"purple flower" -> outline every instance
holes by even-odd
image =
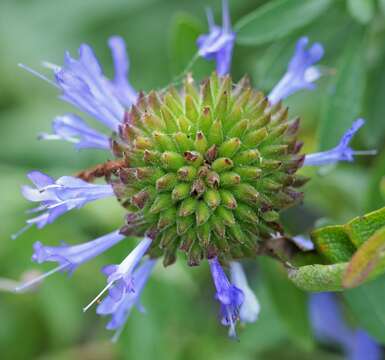
[[[340,161],[345,161],[352,162],[354,159],[354,155],[375,155],[377,152],[372,150],[368,151],[356,151],[352,149],[349,145],[353,137],[358,130],[363,126],[365,122],[363,119],[360,118],[353,122],[352,127],[346,131],[346,132],[342,137],[339,144],[334,148],[330,150],[322,152],[306,155],[304,162],[304,166],[319,166],[338,163]]]
[[[219,75],[224,75],[229,73],[232,59],[232,53],[236,35],[232,30],[227,0],[223,0],[222,5],[223,6],[222,13],[222,27],[217,26],[214,21],[211,8],[207,10],[207,15],[209,27],[209,33],[202,35],[197,39],[198,53],[200,56],[208,60],[216,59],[216,69]]]
[[[297,41],[295,52],[289,63],[286,73],[271,91],[268,97],[271,103],[274,104],[303,89],[311,90],[315,88],[314,82],[321,76],[321,72],[317,68],[312,65],[318,62],[323,57],[324,51],[322,45],[319,43],[312,44],[309,49],[306,49],[309,41],[307,37],[302,37]]]
[[[110,149],[110,143],[109,139],[106,135],[102,134],[88,126],[81,118],[73,114],[67,114],[65,115],[56,117],[53,121],[52,126],[53,134],[48,134],[44,133],[39,136],[40,139],[47,140],[64,140],[75,144],[75,148],[78,150],[86,148]]]
[[[64,243],[58,246],[44,246],[41,242],[37,241],[34,245],[34,253],[32,257],[33,261],[40,264],[48,261],[51,262],[57,262],[58,266],[52,270],[24,284],[16,289],[16,291],[21,291],[44,279],[48,276],[59,271],[66,271],[71,273],[80,265],[99,255],[125,238],[125,236],[120,234],[118,230],[86,243],[72,246]]]
[[[30,211],[33,212],[43,212],[36,217],[27,220],[27,225],[12,237],[15,238],[34,224],[40,229],[46,225],[52,223],[56,218],[69,211],[75,208],[80,208],[89,202],[114,195],[113,189],[111,185],[100,185],[88,183],[78,178],[67,176],[63,176],[56,180],[45,174],[38,171],[32,171],[27,175],[36,187],[26,186],[22,186],[22,194],[28,200],[34,202],[41,202],[40,206]]]
[[[84,311],[88,310],[102,295],[105,291],[109,290],[109,297],[118,303],[126,293],[135,291],[135,287],[133,281],[133,272],[136,267],[148,249],[151,244],[152,239],[146,236],[125,259],[118,265],[109,265],[104,267],[102,271],[107,277],[107,285],[84,309]]]
[[[323,342],[336,342],[345,347],[349,347],[351,343],[351,331],[347,326],[344,321],[341,310],[334,294],[324,292],[326,293],[319,293],[310,295],[309,306],[310,318],[314,333],[317,339]]]
[[[137,93],[129,82],[127,77],[129,70],[129,61],[124,40],[118,36],[110,37],[108,43],[111,50],[112,55],[114,63],[115,72],[115,76],[111,84],[112,90],[123,105],[128,108],[137,101]]]
[[[119,124],[123,121],[125,110],[129,106],[136,101],[137,95],[127,79],[128,67],[128,62],[123,39],[117,36],[109,38],[109,43],[114,61],[115,71],[115,77],[113,81],[108,80],[103,73],[102,69],[91,47],[86,44],[81,45],[78,51],[80,55],[78,59],[72,58],[68,52],[65,53],[64,64],[62,67],[45,62],[45,66],[53,70],[55,78],[54,83],[43,75],[21,64],[21,66],[35,75],[47,81],[57,87],[61,92],[60,98],[66,101],[82,111],[93,117],[114,131],[118,131]]]
[[[240,308],[239,316],[242,323],[251,323],[257,321],[260,310],[260,306],[258,301],[254,293],[250,288],[248,284],[246,276],[240,263],[236,262],[231,262],[230,267],[231,283],[233,284],[243,292],[244,297],[244,301]]]
[[[133,307],[137,306],[142,313],[144,310],[140,303],[140,297],[144,287],[157,261],[153,259],[148,259],[143,262],[132,274],[133,281],[135,285],[135,291],[127,292],[117,301],[110,294],[104,298],[97,308],[96,312],[100,315],[111,315],[111,319],[105,327],[110,330],[116,330],[113,341],[117,340],[130,314]]]
[[[364,359],[377,360],[381,359],[381,348],[367,333],[360,329],[354,330],[348,327],[342,315],[341,309],[339,305],[335,293],[322,293],[312,294],[309,301],[309,306],[310,318],[315,336],[320,342],[333,343],[339,345],[350,360],[359,360]]]
[[[225,326],[229,326],[229,336],[236,339],[236,332],[235,325],[239,318],[239,314],[240,308],[244,301],[244,294],[240,289],[230,283],[217,258],[209,260],[210,269],[216,290],[216,298],[221,304],[221,323]]]
[[[370,337],[368,333],[360,329],[357,329],[354,334],[354,339],[352,342],[352,347],[347,351],[349,360],[363,360],[361,359],[370,360],[378,360],[382,359],[382,351],[380,346]]]

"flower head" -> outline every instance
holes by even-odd
[[[244,296],[244,301],[240,308],[239,316],[241,322],[246,323],[251,323],[257,321],[260,310],[260,306],[258,301],[254,293],[250,288],[248,284],[246,276],[240,263],[232,261],[230,265],[231,283],[243,292]]]
[[[236,339],[236,334],[235,325],[239,318],[239,312],[242,304],[243,304],[245,297],[242,291],[237,287],[231,284],[223,270],[217,258],[209,260],[210,268],[213,280],[216,290],[216,298],[221,304],[221,323],[225,326],[229,326],[229,336]]]
[[[56,117],[53,121],[52,126],[53,134],[42,133],[38,138],[46,140],[64,140],[73,143],[77,150],[87,148],[110,149],[110,139],[105,135],[100,133],[92,128],[79,117],[73,114],[68,114]]]
[[[46,262],[57,262],[58,266],[52,270],[24,284],[16,290],[20,291],[30,286],[59,271],[65,271],[71,273],[80,265],[92,259],[118,243],[126,237],[120,234],[118,230],[113,232],[83,244],[71,246],[65,243],[58,246],[44,246],[41,242],[37,241],[34,245],[34,253],[32,257],[33,261],[40,264]]]
[[[304,163],[305,166],[319,166],[337,163],[341,161],[346,161],[350,162],[354,161],[354,155],[372,155],[376,154],[376,151],[355,151],[349,146],[352,139],[357,131],[363,126],[365,122],[363,119],[360,118],[353,122],[352,127],[346,131],[346,132],[342,137],[339,144],[334,148],[330,150],[322,152],[306,155]]]
[[[209,27],[209,33],[200,36],[197,41],[197,45],[199,49],[199,55],[208,60],[216,59],[216,69],[219,75],[224,75],[229,73],[231,64],[232,54],[234,44],[236,35],[231,28],[231,23],[229,13],[228,4],[226,0],[223,0],[222,19],[222,28],[215,24],[211,8],[207,10],[207,15]]]
[[[99,185],[88,183],[78,178],[67,176],[61,177],[55,181],[53,178],[39,171],[32,171],[27,175],[36,187],[26,186],[22,186],[22,193],[25,198],[32,202],[40,202],[40,206],[30,211],[33,212],[42,212],[38,216],[27,220],[27,226],[21,232],[25,230],[34,224],[39,228],[51,223],[58,217],[67,212],[75,208],[80,208],[89,202],[114,195],[113,189],[111,185]]]
[[[312,90],[316,87],[314,83],[321,75],[320,71],[312,65],[316,63],[323,57],[324,51],[322,45],[319,43],[312,44],[309,49],[306,49],[309,41],[307,37],[302,37],[297,41],[295,52],[289,63],[287,71],[281,79],[272,90],[268,96],[271,103],[274,104],[288,97],[298,91],[304,89]]]
[[[157,261],[153,259],[148,259],[143,262],[132,274],[133,281],[135,285],[135,291],[127,292],[117,300],[110,294],[104,298],[98,306],[96,312],[100,315],[104,316],[107,315],[111,315],[111,319],[105,327],[110,330],[117,330],[112,340],[117,340],[126,322],[133,307],[137,306],[141,312],[144,310],[140,303],[140,297],[144,287]]]
[[[191,76],[187,77],[183,89],[179,92],[172,88],[161,93],[153,92],[139,101],[128,113],[117,140],[118,153],[127,155],[128,161],[123,164],[118,172],[119,177],[112,182],[117,198],[129,209],[130,215],[127,219],[126,234],[141,236],[150,231],[154,233],[154,241],[149,253],[165,255],[164,262],[167,266],[175,261],[178,249],[186,252],[188,263],[195,266],[204,258],[223,257],[229,260],[245,258],[254,254],[259,242],[271,237],[271,233],[280,230],[278,213],[302,200],[302,194],[296,189],[304,183],[297,180],[296,170],[302,165],[303,157],[299,152],[300,144],[297,140],[298,120],[289,121],[287,108],[281,104],[271,107],[267,99],[260,93],[251,88],[247,81],[242,80],[234,87],[230,76],[219,77],[215,72],[205,80],[199,91]]]

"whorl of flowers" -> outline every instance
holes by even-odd
[[[189,265],[197,265],[207,258],[216,290],[215,298],[221,303],[221,323],[229,328],[229,336],[236,337],[236,322],[254,322],[257,318],[261,307],[248,284],[241,265],[234,259],[254,258],[267,241],[274,240],[284,233],[279,219],[280,211],[302,201],[303,194],[296,189],[308,180],[295,172],[304,164],[314,166],[353,160],[354,156],[360,153],[351,149],[349,144],[354,134],[363,124],[363,120],[357,120],[335,148],[325,152],[308,155],[299,154],[302,144],[298,139],[299,119],[289,117],[287,107],[281,103],[286,97],[302,89],[312,89],[320,75],[314,65],[324,55],[321,44],[313,44],[307,51],[308,38],[300,38],[286,74],[268,96],[252,87],[246,77],[234,85],[229,72],[236,35],[232,30],[227,4],[224,0],[222,28],[215,24],[210,11],[208,32],[197,39],[198,55],[216,62],[216,72],[197,85],[191,75],[186,76],[182,87],[169,86],[166,90],[138,94],[127,79],[129,64],[123,39],[115,36],[109,40],[115,71],[114,80],[107,79],[90,45],[80,45],[78,59],[66,52],[63,66],[44,63],[53,74],[53,80],[21,64],[33,74],[47,81],[59,91],[61,98],[105,126],[108,131],[103,135],[75,114],[67,114],[54,118],[51,134],[41,134],[39,138],[72,142],[76,149],[93,148],[111,151],[115,159],[81,172],[76,176],[65,176],[56,180],[36,170],[27,175],[34,185],[23,187],[22,194],[30,201],[40,204],[30,212],[39,214],[27,220],[27,228],[34,225],[41,229],[69,211],[81,208],[91,201],[114,196],[128,211],[121,228],[84,244],[48,246],[36,241],[32,260],[38,263],[54,262],[58,265],[50,271],[18,287],[16,291],[22,291],[55,272],[71,272],[133,234],[141,239],[129,255],[123,255],[120,264],[104,266],[103,271],[107,278],[106,286],[85,310],[107,293],[97,308],[97,314],[112,316],[106,328],[116,330],[116,340],[134,306],[140,307],[140,295],[158,259],[162,257],[165,267],[176,260],[177,253],[184,254]],[[104,178],[107,184],[91,184],[97,178]],[[222,266],[230,265],[231,282]],[[299,237],[297,243],[304,244]]]

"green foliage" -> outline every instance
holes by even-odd
[[[170,64],[173,75],[178,75],[185,71],[186,67],[188,67],[192,59],[196,59],[197,50],[196,45],[196,41],[198,36],[207,30],[198,20],[187,13],[177,13],[174,18],[171,27],[170,52]],[[200,77],[211,72],[215,63],[209,63],[200,58],[194,68],[194,76]]]
[[[353,119],[355,119],[360,115],[363,96],[365,88],[365,71],[364,52],[362,52],[362,43],[363,37],[362,32],[358,29],[353,28],[351,31],[355,34],[343,50],[337,65],[336,74],[327,91],[330,97],[329,101],[325,104],[320,127],[320,149],[323,150],[336,146],[340,138],[351,125]]]
[[[385,343],[385,334],[384,330],[385,324],[384,301],[385,293],[385,276],[382,276],[374,281],[363,285],[357,288],[346,291],[343,295],[347,302],[358,325],[362,327],[366,330],[380,342],[383,344]]]
[[[348,9],[353,18],[354,18],[360,23],[365,24],[369,23],[372,19],[374,15],[375,9],[375,0],[347,0]]]
[[[237,42],[244,45],[260,45],[289,35],[295,30],[308,24],[328,8],[331,0],[309,0],[304,2],[300,1],[284,0],[274,0],[257,9],[253,12],[240,19],[235,25],[235,29],[238,33]]]
[[[259,262],[261,268],[263,279],[266,283],[267,288],[271,297],[272,303],[294,341],[295,341],[304,348],[310,350],[313,344],[313,339],[310,322],[308,317],[307,304],[307,294],[296,287],[288,280],[286,275],[281,266],[276,261],[266,258],[262,258]]]
[[[325,259],[328,264],[314,264],[302,266],[294,269],[289,269],[289,278],[299,287],[307,291],[339,291],[349,288],[358,286],[381,275],[385,272],[385,263],[384,259],[385,249],[385,208],[373,212],[356,218],[344,225],[327,226],[318,229],[312,232],[311,236],[317,252]]]
[[[343,286],[346,288],[355,287],[359,285],[367,279],[373,278],[385,272],[385,231],[385,227],[383,227],[374,233],[357,251],[352,258],[345,273],[343,281]]]

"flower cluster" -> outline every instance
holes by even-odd
[[[281,102],[289,96],[303,89],[313,89],[321,73],[315,65],[323,56],[323,47],[316,42],[307,49],[309,39],[300,38],[286,72],[267,97],[253,89],[246,78],[234,86],[229,74],[236,35],[231,26],[228,5],[223,1],[222,27],[215,24],[212,12],[208,11],[209,32],[197,38],[198,55],[209,60],[215,60],[217,71],[198,88],[189,75],[180,91],[171,86],[164,92],[151,92],[139,95],[127,79],[129,64],[123,39],[116,36],[109,39],[115,70],[114,80],[107,79],[90,45],[80,45],[78,59],[66,52],[62,66],[43,63],[53,74],[53,80],[23,65],[22,67],[53,85],[60,92],[60,98],[106,127],[105,135],[94,129],[77,115],[71,113],[56,117],[52,123],[52,134],[42,133],[39,138],[47,140],[64,140],[74,144],[76,149],[94,148],[111,151],[115,160],[83,172],[77,177],[65,176],[56,180],[36,170],[27,175],[34,185],[22,187],[25,199],[41,204],[31,211],[40,215],[27,220],[27,228],[33,225],[42,228],[72,209],[78,209],[95,200],[113,196],[128,210],[124,225],[116,231],[80,245],[47,246],[36,241],[32,260],[38,263],[56,262],[58,267],[18,287],[19,292],[57,271],[73,272],[76,268],[132,235],[139,236],[140,242],[118,265],[109,265],[101,269],[107,278],[105,287],[85,310],[103,297],[96,310],[98,314],[112,316],[106,328],[116,330],[116,340],[135,304],[141,310],[140,295],[160,256],[166,266],[175,262],[177,251],[184,252],[191,267],[203,260],[208,260],[216,292],[215,297],[221,304],[221,323],[229,328],[229,335],[236,338],[236,323],[256,322],[260,308],[258,300],[249,286],[240,261],[245,258],[254,258],[261,250],[261,244],[283,232],[278,212],[302,200],[302,194],[296,190],[307,180],[295,173],[302,166],[315,166],[353,160],[354,155],[360,154],[349,146],[353,136],[364,123],[362,119],[357,120],[334,149],[316,154],[299,154],[302,145],[297,138],[299,119],[288,120],[288,109]],[[106,184],[92,184],[93,179],[105,177]],[[222,266],[229,267],[230,280]],[[298,238],[297,243],[302,244],[304,239]]]

